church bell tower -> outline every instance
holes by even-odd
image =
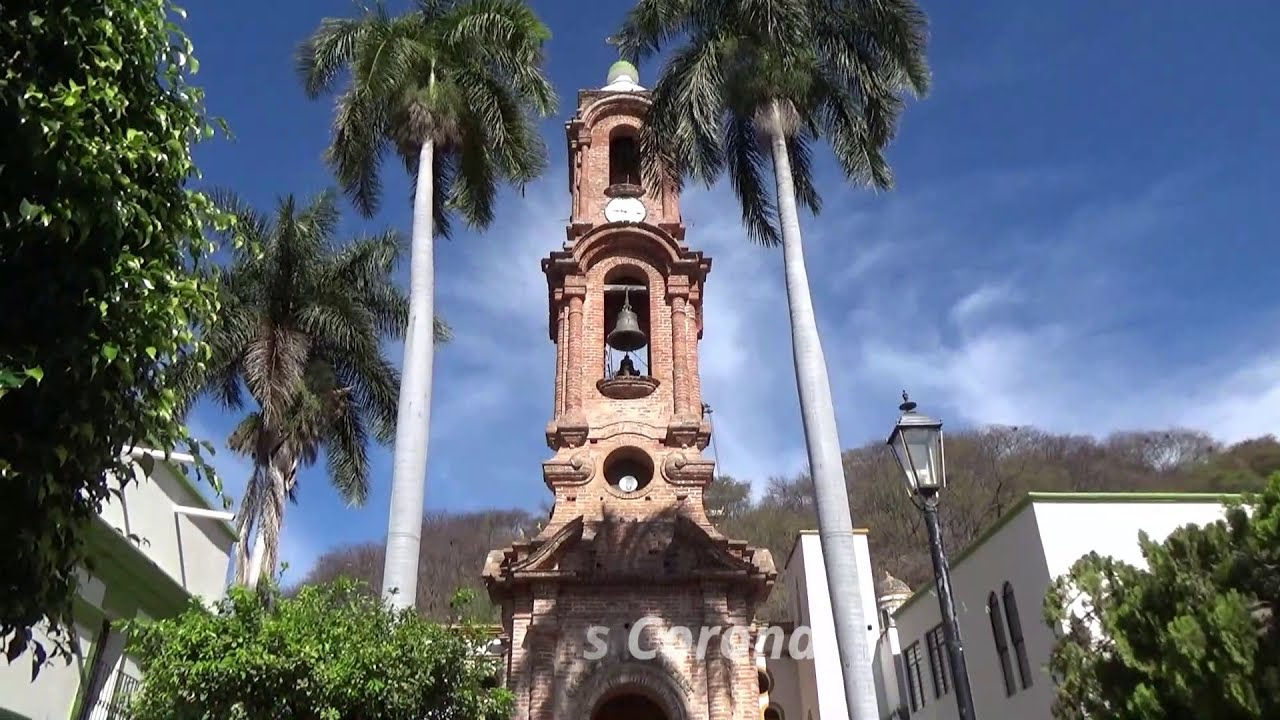
[[[708,519],[702,495],[714,478],[714,463],[703,454],[712,432],[701,398],[698,345],[703,333],[702,298],[711,260],[687,245],[676,190],[644,186],[636,136],[650,102],[633,65],[620,61],[611,67],[604,88],[579,91],[577,112],[567,126],[571,212],[565,244],[541,262],[548,282],[548,331],[557,353],[553,415],[544,432],[552,456],[543,463],[543,480],[555,497],[551,515],[538,537],[489,553],[483,573],[490,596],[501,608],[506,659],[505,682],[517,699],[515,718],[530,720],[622,718],[668,720],[759,720],[754,615],[777,576],[769,552],[723,536]],[[700,643],[705,628],[719,633]]]

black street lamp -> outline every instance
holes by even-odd
[[[902,414],[887,441],[904,473],[913,504],[922,510],[927,528],[945,639],[951,668],[960,720],[976,720],[959,625],[950,583],[948,562],[943,548],[938,516],[938,496],[945,483],[945,463],[942,435],[942,422],[916,412],[916,406],[903,391],[903,402],[899,408]]]

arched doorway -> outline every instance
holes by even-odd
[[[660,705],[647,697],[636,693],[624,693],[612,697],[601,704],[591,716],[591,720],[667,720],[667,715]]]

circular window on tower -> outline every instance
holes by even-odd
[[[653,476],[654,470],[653,462],[647,453],[635,447],[623,447],[614,451],[607,456],[604,463],[604,476],[610,488],[624,495],[635,494],[645,489],[649,484]]]

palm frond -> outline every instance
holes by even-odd
[[[394,437],[398,410],[399,372],[381,356],[336,357],[332,362],[338,386],[349,388],[355,405],[373,429],[374,437],[381,443],[389,443]]]
[[[450,342],[454,337],[454,333],[450,325],[444,320],[437,315],[434,319],[433,325],[434,337],[436,343],[443,343]]]
[[[927,94],[931,80],[926,55],[928,18],[915,0],[882,0],[876,3],[854,2],[847,0],[812,0],[816,5],[813,15],[817,26],[815,36],[821,39],[825,47],[824,55],[847,71],[846,84],[852,76],[878,77],[889,94],[906,93],[919,98]]]
[[[674,54],[651,94],[651,104],[646,123],[638,135],[642,156],[652,158],[648,164],[648,183],[668,182],[672,179],[666,169],[656,164],[679,159],[683,172],[711,185],[724,169],[724,151],[720,125],[725,110],[721,67],[723,38],[707,38],[688,45]]]
[[[223,187],[215,187],[208,192],[211,202],[220,210],[232,216],[232,226],[229,231],[230,236],[245,241],[248,246],[260,245],[269,233],[268,219],[249,205],[233,190]],[[241,255],[251,248],[247,247],[241,249]]]
[[[262,414],[258,412],[252,412],[244,417],[227,438],[227,445],[232,451],[250,458],[258,459],[259,451],[263,444],[264,424]]]
[[[746,136],[745,118],[757,117],[763,108],[781,107],[788,112],[773,126],[756,122],[756,134],[775,135],[785,140],[798,204],[818,214],[822,202],[812,176],[814,146],[822,140],[829,144],[847,180],[880,188],[893,187],[892,172],[884,155],[905,105],[904,95],[922,96],[928,90],[927,20],[914,0],[637,0],[616,37],[625,57],[634,60],[669,50],[670,58],[651,92],[652,101],[640,139],[646,184],[659,183],[678,189],[687,177],[711,184],[727,171],[743,206],[744,223],[752,240],[770,242],[774,234],[758,176],[760,154]]]
[[[634,63],[657,53],[662,46],[692,25],[691,11],[695,3],[688,0],[638,0],[627,13],[622,28],[614,38],[622,57]]]
[[[372,217],[378,211],[382,186],[379,174],[382,158],[389,144],[387,111],[380,99],[349,90],[339,98],[336,107],[333,136],[325,155],[344,191],[362,215]]]
[[[469,133],[459,145],[451,185],[447,189],[448,207],[460,213],[466,222],[473,227],[484,228],[491,224],[494,219],[498,182],[492,148],[488,145],[484,136],[479,133]]]
[[[442,36],[459,61],[456,70],[483,70],[491,77],[505,83],[520,101],[535,114],[546,116],[555,112],[557,99],[554,89],[541,70],[545,60],[544,46],[552,33],[523,0],[472,0],[459,6],[443,23]]]
[[[296,69],[301,79],[305,93],[309,99],[314,99],[329,91],[338,75],[351,63],[361,42],[365,40],[371,28],[371,23],[364,19],[326,18],[321,21],[320,26],[297,50],[295,58]]]
[[[883,145],[868,128],[867,117],[850,94],[838,88],[832,88],[822,96],[822,123],[827,141],[845,177],[856,183],[882,189],[893,188],[893,173],[882,152]]]
[[[806,132],[798,132],[787,138],[786,144],[792,172],[792,180],[797,201],[815,215],[821,212],[822,203],[813,181],[811,140]]]
[[[764,178],[768,165],[768,158],[762,150],[759,135],[750,116],[735,114],[727,120],[725,132],[729,179],[742,208],[743,222],[750,240],[768,246],[780,243],[780,235],[777,223],[777,213],[772,194]]]
[[[542,69],[549,31],[523,0],[419,0],[414,11],[392,17],[381,6],[349,21],[325,21],[299,51],[299,69],[305,88],[312,95],[329,90],[338,74],[346,70],[348,83],[337,97],[333,136],[326,155],[344,192],[366,218],[375,214],[380,204],[382,159],[389,150],[398,154],[416,179],[418,151],[428,140],[434,143],[435,168],[433,208],[435,235],[450,237],[450,212],[459,211],[469,223],[483,228],[491,222],[497,185],[507,182],[520,186],[547,169],[546,150],[531,117],[555,112],[556,96]]]
[[[367,500],[370,486],[370,471],[367,450],[369,440],[363,417],[355,408],[354,403],[344,399],[335,403],[326,429],[325,438],[328,472],[337,491],[349,505],[357,507],[364,505]]]

